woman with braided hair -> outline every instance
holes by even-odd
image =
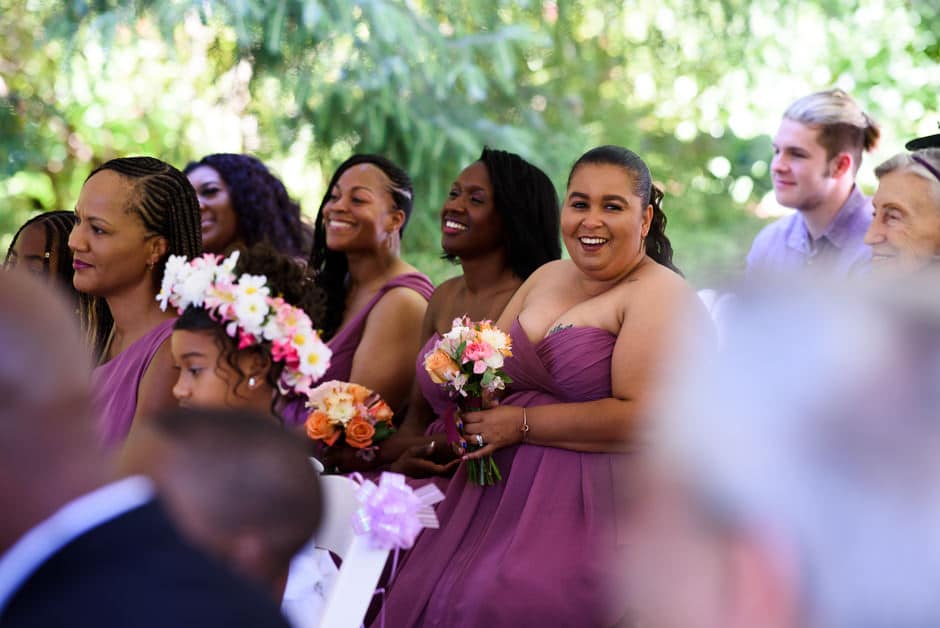
[[[121,444],[136,420],[176,404],[171,391],[176,378],[168,343],[175,315],[162,311],[156,299],[169,255],[195,256],[201,252],[198,200],[185,175],[170,165],[150,157],[115,158],[94,170],[84,182],[75,210],[77,221],[67,242],[73,254],[73,285],[83,296],[82,318],[98,365],[94,373],[95,397],[105,445]]]
[[[20,267],[31,273],[46,277],[69,294],[75,295],[72,283],[73,274],[72,255],[68,247],[68,237],[75,223],[75,214],[70,211],[57,210],[40,213],[23,224],[15,234],[7,251],[4,261],[4,267],[9,270]]]
[[[201,229],[204,251],[217,254],[227,254],[237,248],[246,248],[265,240],[280,252],[296,258],[307,259],[313,238],[313,226],[303,220],[300,207],[289,195],[283,183],[257,158],[243,154],[219,153],[205,156],[197,162],[190,163],[183,169],[196,191],[201,213]]]

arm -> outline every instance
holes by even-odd
[[[141,425],[164,409],[175,407],[178,403],[172,393],[172,389],[177,380],[177,372],[173,367],[172,357],[170,349],[170,342],[168,338],[161,344],[148,365],[138,385],[137,404],[129,436],[132,436]]]
[[[393,410],[400,409],[410,390],[414,377],[414,366],[417,353],[421,345],[421,323],[428,304],[421,295],[407,288],[394,288],[382,297],[369,314],[361,340],[354,354],[350,377],[350,381],[363,385],[380,394]]]
[[[529,427],[526,443],[590,452],[624,452],[634,447],[640,435],[643,421],[672,329],[672,325],[681,309],[691,304],[694,297],[682,281],[655,281],[650,282],[634,294],[623,314],[623,320],[612,355],[612,397],[595,401],[544,405],[526,409],[525,413]],[[502,406],[491,410],[465,414],[465,432],[469,435],[482,433],[487,443],[485,447],[469,455],[472,459],[488,455],[501,447],[522,442],[523,409],[519,407]]]

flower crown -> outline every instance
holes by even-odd
[[[310,394],[313,383],[323,376],[329,365],[331,351],[320,338],[307,314],[301,309],[286,303],[282,297],[271,297],[266,276],[245,274],[236,277],[235,267],[240,252],[235,251],[228,258],[208,253],[189,261],[183,256],[170,256],[166,264],[160,292],[156,297],[164,311],[172,304],[180,315],[190,306],[204,308],[212,319],[223,325],[227,335],[236,340],[239,350],[270,341],[272,361],[285,363],[277,384],[281,394]]]

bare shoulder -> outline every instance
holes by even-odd
[[[619,299],[624,306],[622,316],[627,317],[644,313],[666,320],[674,320],[678,317],[687,317],[700,318],[700,314],[705,311],[703,306],[694,289],[685,279],[675,272],[659,264],[652,264],[634,281],[625,283],[618,287],[622,295]]]
[[[410,288],[402,286],[398,286],[389,290],[378,300],[369,316],[370,321],[378,319],[402,319],[407,320],[417,316],[418,323],[422,320],[429,303],[421,294]]]
[[[555,260],[545,263],[533,272],[520,289],[527,288],[530,290],[534,287],[538,289],[542,289],[553,286],[563,284],[575,278],[578,272],[577,268],[571,260]]]

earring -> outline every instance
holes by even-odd
[[[256,384],[256,381],[254,377],[250,377],[248,380],[248,384],[250,388],[254,388]]]

